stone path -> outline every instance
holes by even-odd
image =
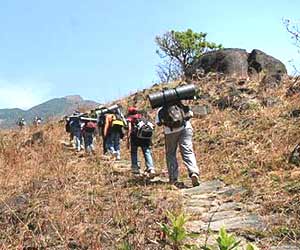
[[[187,225],[187,229],[191,232],[208,236],[197,239],[197,244],[203,244],[207,240],[208,244],[214,242],[221,227],[225,227],[228,232],[234,232],[239,233],[238,239],[239,239],[243,242],[258,242],[256,235],[266,229],[268,218],[264,218],[255,213],[258,205],[252,204],[244,204],[238,201],[238,197],[247,191],[245,189],[241,188],[226,186],[222,181],[214,180],[216,181],[203,182],[198,187],[181,190],[184,201],[184,211],[190,216],[190,220]],[[280,246],[267,247],[263,249],[278,250],[299,250],[300,246],[284,245],[278,245]],[[210,233],[207,234],[209,228]]]
[[[190,232],[199,233],[199,237],[195,240],[192,241],[199,245],[204,245],[205,241],[209,244],[215,243],[215,240],[221,227],[225,227],[228,233],[235,233],[239,234],[236,238],[244,244],[251,242],[259,243],[259,240],[256,235],[265,230],[268,225],[268,218],[264,218],[258,215],[256,212],[260,204],[245,204],[238,201],[241,196],[247,191],[244,188],[228,186],[217,180],[212,181],[202,182],[199,187],[179,189],[179,191],[183,197],[183,204],[184,212],[191,218],[187,224],[187,228]],[[126,161],[122,161],[120,162],[114,162],[113,170],[120,173],[130,171],[130,162]],[[300,250],[300,246],[288,245],[280,245],[276,246],[267,246],[262,249],[275,250]],[[167,182],[167,178],[162,178],[158,176],[154,178],[151,182]],[[210,232],[208,235],[208,227]]]

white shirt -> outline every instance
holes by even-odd
[[[170,134],[178,132],[184,129],[185,128],[192,128],[191,122],[190,121],[186,121],[185,126],[182,126],[178,128],[172,128],[172,129],[169,127],[164,125],[164,133],[166,134]],[[163,108],[162,107],[158,109],[155,120],[155,123],[158,124],[160,123],[159,115],[159,111]],[[192,112],[191,110],[190,112]]]

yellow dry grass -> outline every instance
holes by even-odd
[[[159,238],[159,228],[156,223],[165,219],[165,210],[180,210],[180,203],[169,185],[159,183],[151,185],[144,181],[134,181],[128,172],[113,168],[111,161],[106,161],[101,158],[101,145],[97,145],[97,154],[91,157],[81,157],[61,144],[59,140],[67,140],[63,124],[53,123],[44,126],[45,140],[42,145],[24,146],[23,143],[34,130],[26,131],[7,131],[0,134],[0,249],[117,249],[122,242],[128,242],[138,249],[160,249]],[[202,93],[208,93],[211,97],[210,101],[198,100],[190,104],[209,104],[212,111],[207,117],[193,119],[194,135],[194,146],[200,169],[202,180],[221,179],[227,183],[243,186],[249,191],[240,199],[245,202],[259,205],[258,213],[275,218],[264,235],[279,241],[285,239],[296,240],[300,238],[300,227],[299,168],[288,163],[289,156],[295,145],[299,142],[300,118],[291,118],[288,113],[294,109],[299,109],[300,103],[299,94],[286,96],[288,88],[295,84],[293,79],[288,79],[276,90],[264,90],[255,82],[247,82],[246,87],[255,91],[257,99],[276,97],[279,103],[272,107],[266,107],[254,101],[248,110],[242,111],[229,108],[222,111],[211,105],[211,100],[225,95],[231,82],[227,79],[207,78],[196,83]],[[150,110],[146,98],[148,93],[162,89],[159,84],[150,89],[137,93],[118,101],[125,109],[129,105],[135,105],[148,111],[153,119],[156,112]],[[164,143],[161,129],[157,129],[153,147],[154,160],[159,173],[165,176]],[[129,154],[123,146],[122,153],[124,158],[129,160]],[[186,171],[181,167],[181,175],[185,177]]]

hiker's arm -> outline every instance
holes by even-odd
[[[193,115],[193,111],[192,111],[190,106],[186,105],[184,105],[181,101],[179,104],[179,107],[181,107],[185,114],[186,121],[187,120],[188,120],[192,118],[194,114]]]
[[[159,111],[158,109],[158,111],[155,118],[155,124],[159,126],[162,126],[162,122],[159,116],[160,109]]]
[[[104,137],[108,136],[107,135],[108,130],[110,123],[109,125],[110,122],[108,118],[108,116],[105,117],[104,133]]]

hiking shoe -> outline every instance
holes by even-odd
[[[114,156],[117,161],[121,160],[120,154],[116,152],[113,153]]]
[[[132,171],[131,171],[133,175],[140,175],[140,170],[138,169],[132,169]]]
[[[194,173],[194,174],[191,175],[191,178],[193,187],[199,186],[200,184],[199,180],[198,175]]]
[[[186,188],[186,184],[185,186],[184,182],[178,181],[174,181],[176,182],[172,183],[175,187],[179,189],[183,189]]]
[[[154,178],[156,174],[154,169],[149,169],[151,170],[147,170],[146,173],[147,174],[149,178]]]

